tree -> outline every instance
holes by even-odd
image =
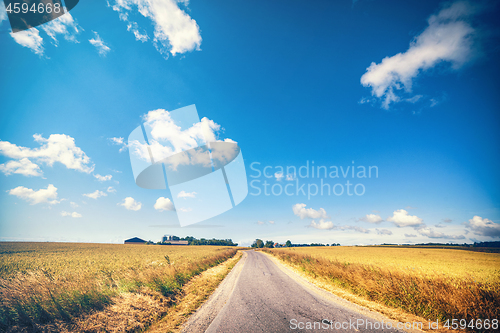
[[[265,247],[268,248],[274,248],[274,242],[271,240],[267,240],[265,244]]]
[[[263,248],[264,246],[264,242],[260,239],[256,239],[252,245],[250,246],[253,248]]]
[[[292,244],[290,240],[287,240],[286,243],[286,247],[292,247]]]

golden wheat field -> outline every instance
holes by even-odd
[[[500,254],[475,252],[462,250],[430,248],[368,247],[307,247],[263,250],[303,271],[315,279],[320,279],[333,286],[338,287],[360,297],[428,319],[441,321],[451,318],[467,320],[481,318],[499,319],[500,315]]]
[[[451,249],[380,247],[371,246],[363,247],[354,247],[340,246],[338,247],[300,247],[287,249],[294,252],[346,263],[368,264],[392,270],[426,276],[444,275],[449,277],[464,278],[472,278],[479,282],[500,282],[500,253],[488,253]]]
[[[58,322],[57,331],[65,329],[71,331],[71,323],[77,322],[82,315],[95,313],[122,303],[127,304],[128,310],[136,312],[133,319],[134,323],[128,325],[127,331],[141,330],[162,316],[172,303],[172,299],[193,276],[234,256],[237,250],[229,247],[205,246],[118,245],[106,244],[45,243],[0,243],[0,331],[38,331]],[[99,331],[99,325],[93,328],[86,327],[84,331]]]

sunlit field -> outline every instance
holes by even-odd
[[[500,318],[500,254],[447,249],[380,247],[310,247],[275,249],[264,250],[315,278],[323,279],[328,283],[371,301],[375,301],[389,307],[402,309],[412,314],[431,320],[491,318]]]
[[[70,322],[83,314],[98,311],[116,303],[117,296],[134,298],[137,306],[157,307],[151,310],[145,309],[144,317],[137,320],[138,329],[142,329],[163,314],[169,305],[169,300],[195,275],[232,257],[236,252],[235,248],[208,246],[115,245],[109,244],[41,243],[0,243],[0,331],[14,328],[21,329],[36,330],[40,327],[55,322]],[[147,302],[138,296],[147,296]]]

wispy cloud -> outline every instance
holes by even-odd
[[[466,1],[457,1],[445,7],[438,13],[429,17],[427,28],[411,42],[408,51],[384,58],[381,63],[377,64],[373,62],[367,69],[366,73],[361,77],[361,84],[366,87],[371,87],[373,96],[380,100],[383,108],[388,109],[391,104],[403,101],[414,102],[420,99],[419,95],[402,98],[402,92],[411,93],[413,80],[422,72],[434,67],[439,63],[444,62],[450,63],[452,69],[458,69],[472,58],[474,51],[474,28],[468,23],[468,18],[475,13],[475,9]]]
[[[64,217],[69,216],[73,218],[81,218],[82,216],[82,215],[76,212],[69,213],[71,212],[62,211],[60,215]]]
[[[99,54],[99,55],[104,56],[110,51],[110,48],[106,45],[97,32],[94,31],[94,38],[90,39],[89,40],[89,41],[97,50]]]
[[[107,194],[106,193],[102,191],[97,190],[95,191],[87,194],[83,194],[83,196],[94,199],[98,199],[100,197],[107,196]]]

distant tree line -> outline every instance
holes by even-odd
[[[271,240],[266,240],[265,243],[262,239],[257,239],[252,243],[251,247],[254,248],[264,248],[285,247],[299,247],[320,246],[340,246],[340,244],[338,243],[332,243],[331,245],[319,243],[303,244],[294,244],[289,240],[287,240],[285,244],[281,245],[282,244],[275,243]],[[279,244],[276,247],[275,244]]]
[[[237,243],[233,243],[232,239],[204,239],[206,238],[196,239],[195,237],[189,236],[182,238],[176,236],[172,236],[172,241],[177,241],[181,240],[184,241],[188,241],[188,245],[201,245],[224,246],[235,246],[239,245]],[[168,245],[170,244],[169,240],[164,242],[157,242],[156,244],[159,245]],[[155,244],[149,240],[148,244]]]

